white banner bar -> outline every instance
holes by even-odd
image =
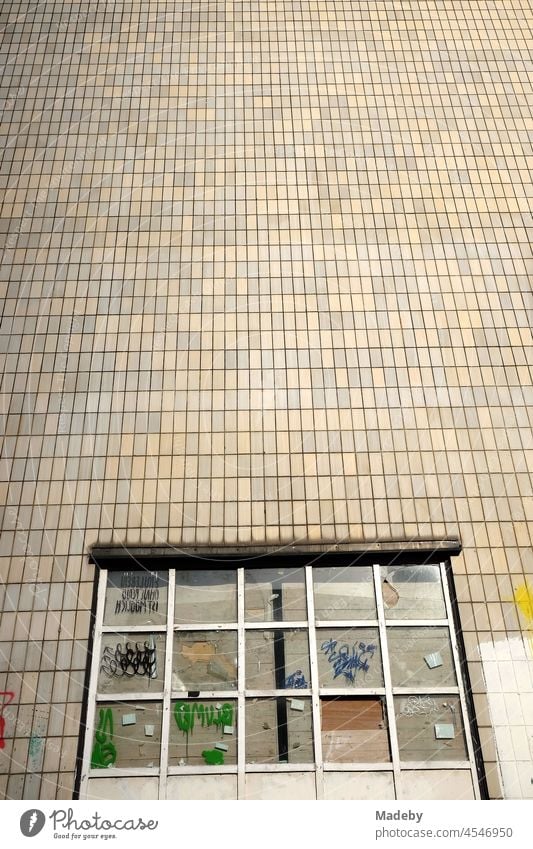
[[[64,842],[97,845],[153,847],[207,846],[219,849],[243,849],[291,845],[319,847],[331,846],[332,839],[348,847],[387,849],[417,849],[445,847],[493,847],[497,849],[524,849],[531,846],[532,801],[365,802],[344,800],[319,802],[303,801],[251,801],[246,803],[215,801],[116,801],[44,802],[6,801],[2,803],[2,845],[6,847],[31,847],[35,849],[60,845]]]

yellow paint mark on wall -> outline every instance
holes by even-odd
[[[514,593],[514,601],[524,616],[528,621],[533,622],[533,588],[529,586],[526,581],[525,585],[518,586]]]

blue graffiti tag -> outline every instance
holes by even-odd
[[[290,689],[308,689],[308,684],[302,671],[303,670],[298,669],[293,673],[286,678],[285,683],[285,688]]]
[[[369,662],[377,649],[377,645],[359,642],[357,646],[355,644],[351,647],[347,644],[343,644],[337,649],[337,640],[330,640],[322,643],[321,649],[327,657],[330,664],[332,664],[334,672],[334,679],[342,675],[353,685],[357,672],[361,670],[366,673],[369,671]]]

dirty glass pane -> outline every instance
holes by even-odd
[[[303,568],[286,568],[282,569],[257,569],[245,570],[245,617],[247,621],[306,621],[307,615],[305,581],[305,573]]]
[[[172,703],[171,710],[169,756],[169,765],[190,766],[215,766],[237,764],[237,700],[231,700],[179,700]]]
[[[110,772],[113,767],[158,767],[160,760],[162,705],[158,703],[145,702],[139,703],[110,702],[106,703],[99,702],[96,707],[94,740],[91,758],[91,767],[95,769],[105,769]]]
[[[413,565],[415,566],[381,567],[381,583],[386,619],[447,619],[441,580],[440,569],[438,565]]]
[[[246,703],[246,763],[314,763],[314,754],[312,732],[312,723],[311,700],[307,698],[295,697],[291,698],[281,697],[275,698],[248,699]]]
[[[318,567],[313,570],[315,616],[317,620],[363,620],[373,619],[377,617],[372,568],[349,566],[347,567]]]
[[[253,690],[292,689],[306,689],[310,687],[309,646],[307,631],[301,630],[278,629],[269,631],[256,629],[246,631],[246,687]]]
[[[332,628],[321,628],[316,631],[317,639],[319,686],[326,688],[338,687],[343,688],[351,687],[358,688],[378,687],[383,686],[383,674],[378,632],[378,628],[352,628],[348,629]]]
[[[162,625],[166,623],[167,611],[168,571],[114,571],[108,572],[103,625],[122,626],[129,626]]]
[[[456,696],[444,695],[414,695],[394,698],[397,730],[401,761],[429,761],[466,760],[467,756],[465,739],[459,698]]]
[[[223,691],[237,688],[237,631],[194,631],[192,632],[175,632],[174,637],[174,649],[172,663],[172,689],[184,691]]]
[[[387,629],[392,685],[398,687],[426,687],[455,686],[457,682],[454,667],[448,627],[395,627]]]
[[[321,698],[321,719],[323,758],[326,762],[340,763],[389,762],[391,759],[384,702],[381,698],[367,697],[353,698],[349,697]]]
[[[122,694],[122,693],[161,692],[163,688],[166,634],[162,633],[123,633],[106,633],[102,634],[101,655],[97,689],[99,693]]]
[[[201,570],[176,571],[175,608],[174,624],[192,624],[215,623],[227,624],[237,622],[237,579],[235,570]]]

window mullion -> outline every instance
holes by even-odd
[[[244,569],[237,569],[237,610],[238,628],[238,691],[237,698],[238,702],[237,717],[237,799],[244,799],[246,791],[245,759],[246,755],[245,748],[245,671],[245,629],[244,624],[245,610],[244,587]]]
[[[138,701],[156,701],[161,702],[162,698],[162,691],[154,692],[146,691],[134,692],[126,691],[128,692],[121,691],[123,692],[101,693],[96,695],[96,702],[128,702],[132,703]]]
[[[401,619],[395,620],[391,619],[387,621],[387,629],[413,627],[411,628],[444,627],[448,627],[449,623],[448,619],[409,619]]]
[[[101,627],[102,634],[118,634],[126,631],[133,634],[138,633],[144,634],[148,631],[152,633],[166,633],[166,625],[161,625],[153,626],[147,625],[135,626],[129,625],[119,626],[121,625],[109,626],[110,625]]]
[[[313,736],[316,770],[316,787],[317,799],[324,799],[324,772],[322,750],[320,705],[318,668],[313,589],[313,572],[311,564],[305,566],[306,582],[308,633],[310,658],[311,687],[312,703],[313,727]]]
[[[466,698],[457,642],[457,635],[454,621],[447,573],[445,563],[440,563],[441,580],[443,588],[447,614],[449,621],[449,633],[451,641],[452,651],[459,693],[461,707],[463,727],[466,740],[468,756],[470,761],[474,794],[476,799],[480,798],[479,782],[475,765],[475,759],[474,750],[470,727],[470,718],[468,714],[466,703]]]
[[[162,718],[160,764],[159,799],[165,801],[167,794],[168,763],[171,708],[172,668],[173,644],[173,629],[175,594],[175,570],[170,568],[168,572],[167,595],[167,634],[165,660]]]
[[[197,700],[214,699],[218,700],[223,699],[229,700],[230,699],[235,699],[236,695],[235,690],[229,690],[225,691],[221,690],[206,690],[197,692],[199,693],[193,697]],[[171,690],[171,699],[174,700],[184,701],[189,699],[188,691],[184,690]]]
[[[373,573],[377,608],[382,660],[382,664],[385,688],[388,726],[395,785],[395,792],[396,798],[400,798],[400,761],[398,740],[396,726],[395,713],[387,638],[385,614],[381,588],[381,576],[379,564],[373,564]]]
[[[80,799],[87,798],[90,767],[95,725],[95,719],[97,707],[96,694],[98,678],[99,663],[101,651],[102,627],[105,605],[107,578],[108,573],[106,569],[101,569],[99,575],[98,582],[97,603],[94,630],[94,637],[93,641],[88,702],[86,721],[84,749],[82,763],[82,773],[80,783]]]
[[[173,624],[173,631],[177,633],[182,632],[188,632],[203,631],[207,630],[217,632],[236,630],[238,626],[234,623],[222,623],[178,624]]]

